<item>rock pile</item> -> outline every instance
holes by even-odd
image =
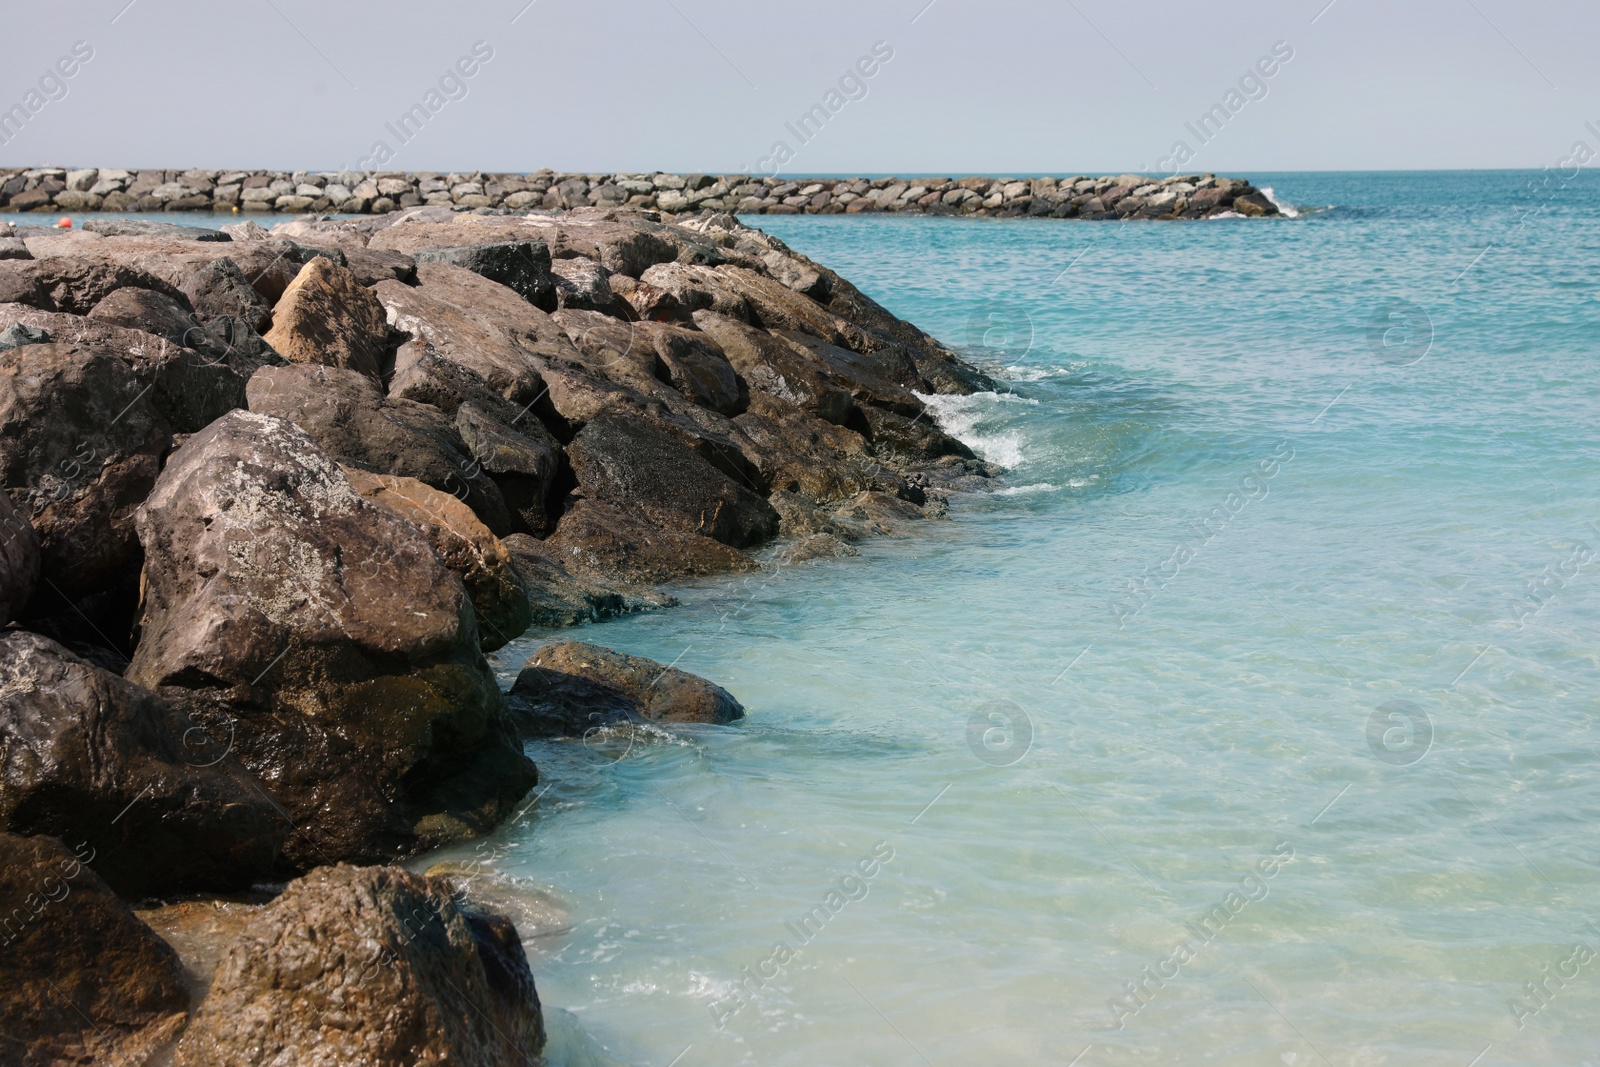
[[[522,740],[584,736],[595,729],[725,728],[745,714],[734,696],[702,678],[594,646],[564,641],[542,649],[506,695],[484,658],[534,625],[567,626],[673,603],[660,584],[763,567],[754,552],[786,538],[781,566],[851,554],[850,543],[940,515],[948,492],[984,487],[992,471],[933,423],[924,396],[994,388],[985,374],[833,273],[724,213],[674,225],[652,210],[586,208],[555,215],[484,216],[451,205],[350,220],[298,220],[267,231],[245,220],[215,231],[120,219],[69,233],[23,226],[0,239],[0,858],[7,975],[0,1054],[7,1062],[143,1061],[176,1045],[177,1063],[526,1063],[538,1056],[544,1033],[532,975],[512,922],[459,900],[450,887],[385,864],[495,829],[538,780]],[[119,898],[229,892],[261,898],[226,950],[181,958]]]
[[[1137,218],[1204,218],[1228,212],[1249,216],[1279,215],[1277,205],[1246,181],[1203,173],[1157,178],[1136,174],[1018,179],[1001,177],[835,178],[774,178],[733,175],[645,173],[575,174],[543,170],[527,174],[360,172],[176,171],[36,168],[0,171],[0,209],[12,211],[113,212],[203,211],[291,214],[310,212],[380,214],[426,205],[481,212],[520,212],[595,207],[655,210],[674,215],[711,211],[744,214],[829,214],[879,212],[915,214],[1104,219]]]

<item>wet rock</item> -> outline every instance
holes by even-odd
[[[660,523],[688,533],[702,534],[735,548],[762,543],[777,534],[778,516],[764,499],[739,484],[655,425],[632,416],[602,415],[587,424],[568,447],[568,455],[582,492],[589,498],[642,511]]]
[[[149,688],[169,687],[202,697],[190,711],[213,736],[232,736],[234,754],[278,796],[296,826],[283,855],[299,868],[339,859],[378,860],[421,850],[492,828],[535,781],[535,772],[513,740],[498,687],[481,655],[474,613],[460,580],[440,563],[429,540],[414,524],[361,498],[339,466],[291,423],[254,412],[233,412],[190,439],[173,455],[138,519],[146,555],[143,633],[127,677]]]
[[[16,510],[5,491],[0,490],[0,626],[7,624],[18,616],[29,601],[37,584],[40,566],[40,555],[37,537],[27,517]]]
[[[48,834],[93,846],[95,872],[128,898],[187,890],[243,888],[270,876],[289,827],[271,795],[229,755],[225,738],[210,740],[188,715],[153,693],[74,656],[48,638],[15,631],[0,636],[0,828],[20,834]]]
[[[774,490],[769,501],[780,514],[780,534],[785,537],[799,539],[819,534],[826,534],[845,541],[856,540],[861,534],[830,518],[814,500],[800,493],[784,489]]]
[[[609,618],[672,606],[678,602],[675,597],[649,589],[581,576],[568,570],[561,560],[560,550],[549,543],[525,534],[516,534],[502,540],[526,589],[534,626],[553,629],[602,621]]]
[[[465,504],[414,479],[370,473],[346,467],[352,485],[364,498],[403,517],[426,533],[441,562],[460,577],[476,611],[481,649],[487,652],[498,649],[522,634],[534,622],[528,595],[505,547]]]
[[[26,1066],[54,1064],[141,1064],[168,1043],[182,1027],[189,1001],[176,953],[139,920],[86,863],[93,848],[75,841],[71,849],[55,838],[0,833],[0,903],[5,951],[0,954],[0,1062]]]
[[[549,249],[540,241],[517,241],[441,248],[418,249],[413,254],[416,263],[445,263],[464,268],[507,287],[535,306],[547,311],[554,311],[557,307],[556,285],[552,275]]]
[[[890,536],[903,532],[904,525],[927,517],[922,507],[882,492],[868,491],[859,494],[847,502],[834,513],[834,519],[867,535]]]
[[[189,300],[197,318],[205,323],[226,315],[240,319],[259,332],[269,329],[271,321],[271,304],[255,290],[244,273],[233,259],[224,257],[216,260],[193,272],[183,283],[182,290]]]
[[[746,451],[772,489],[801,493],[815,501],[838,502],[868,489],[897,490],[904,480],[871,454],[867,440],[854,430],[824,421],[759,392],[753,392],[751,410],[733,420],[744,440]]]
[[[970,459],[977,458],[970,448],[934,425],[931,416],[925,414],[916,418],[912,418],[876,407],[866,406],[861,409],[871,431],[871,437],[876,454],[896,457],[913,463],[952,455]]]
[[[138,547],[133,524],[133,512],[152,489],[173,435],[171,425],[155,410],[147,391],[123,361],[107,353],[65,344],[31,345],[0,353],[0,485],[32,523],[39,540],[43,578],[62,595],[72,597],[95,591],[137,560]]]
[[[536,419],[528,418],[516,419],[514,428],[473,403],[463,403],[456,410],[455,426],[465,446],[477,465],[500,490],[517,531],[542,536],[554,528],[550,499],[562,457],[561,445]]]
[[[304,266],[273,308],[271,330],[264,336],[267,343],[291,362],[343,368],[356,371],[376,381],[381,381],[381,365],[387,344],[388,326],[384,307],[352,272],[319,255]]]
[[[624,721],[727,724],[744,717],[744,708],[726,690],[698,676],[646,659],[579,642],[566,641],[543,646],[526,664],[512,688],[509,703],[525,736],[581,736],[590,729]]]
[[[670,384],[693,402],[724,415],[737,415],[748,406],[748,390],[714,339],[699,331],[655,322],[641,322],[635,327],[651,345],[666,370]]]
[[[283,368],[265,368],[252,377],[246,390],[250,409],[289,420],[310,436],[320,448],[340,462],[375,473],[415,478],[442,492],[458,495],[497,536],[514,531],[501,491],[473,461],[449,417],[432,406],[384,396],[369,378],[353,370],[302,365]]]
[[[221,960],[211,987],[178,1047],[175,1067],[358,1063],[379,1067],[410,1067],[417,1064],[469,1064],[478,1067],[522,1067],[539,1059],[545,1039],[541,1008],[517,929],[502,916],[469,912],[456,901],[451,883],[391,867],[339,867],[322,868],[298,880],[252,918]]]
[[[873,405],[913,418],[922,415],[924,406],[912,390],[902,383],[909,377],[915,385],[923,386],[927,384],[916,380],[915,368],[904,362],[869,356],[823,341],[812,335],[792,330],[782,330],[776,332],[799,357],[807,360],[851,392],[853,398],[859,405]]]
[[[705,536],[656,523],[627,509],[605,503],[580,499],[574,502],[561,519],[554,534],[546,541],[567,569],[583,576],[603,580],[618,580],[644,586],[661,585],[680,580],[760,569],[758,564],[750,555]]]
[[[781,566],[790,566],[817,560],[858,556],[860,551],[843,538],[827,533],[816,533],[804,537],[782,548],[774,557],[774,562]]]

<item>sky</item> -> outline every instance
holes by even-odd
[[[1239,0],[1226,4],[1151,0],[814,0],[806,5],[724,0],[487,0],[363,3],[316,0],[93,0],[42,5],[9,0],[0,110],[21,105],[27,121],[0,127],[0,164],[126,167],[630,172],[651,170],[809,174],[1033,174],[1175,170],[1219,171],[1534,168],[1558,164],[1580,138],[1600,145],[1600,63],[1600,4],[1572,0]]]

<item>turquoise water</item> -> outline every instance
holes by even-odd
[[[1298,219],[1139,224],[835,217],[754,220],[1005,377],[1007,393],[940,403],[945,424],[1010,468],[1001,494],[961,501],[917,538],[868,544],[862,556],[689,589],[680,608],[573,633],[715,678],[744,701],[747,721],[607,747],[557,743],[536,749],[546,791],[494,839],[435,858],[479,859],[531,902],[561,901],[568,927],[530,942],[557,1065],[1080,1064],[1576,1064],[1600,1062],[1600,962],[1574,946],[1600,946],[1596,693],[1600,679],[1600,442],[1593,352],[1600,343],[1600,196],[1590,175],[1532,198],[1522,173],[1251,176],[1306,212]],[[533,634],[497,657],[506,678],[544,638]]]
[[[566,902],[571,929],[534,943],[538,981],[554,1025],[553,1061],[658,1065],[973,1064],[1580,1064],[1600,1061],[1600,967],[1595,886],[1600,808],[1595,699],[1600,673],[1600,438],[1594,352],[1600,338],[1600,195],[1588,175],[1533,201],[1520,174],[1259,176],[1287,203],[1335,208],[1291,220],[1128,225],[933,219],[766,218],[761,225],[855,280],[893,310],[1005,371],[1010,392],[946,405],[946,422],[1011,467],[1005,494],[961,501],[920,539],[872,544],[862,556],[690,591],[681,609],[590,628],[577,635],[719,679],[750,709],[741,726],[690,730],[626,751],[557,744],[536,751],[548,791],[493,843],[493,869]],[[540,641],[531,636],[501,656],[508,672]]]

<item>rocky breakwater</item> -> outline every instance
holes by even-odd
[[[983,488],[992,471],[932,423],[923,396],[993,388],[982,372],[830,271],[724,213],[674,225],[653,211],[587,208],[549,215],[483,216],[438,205],[367,218],[205,230],[125,220],[68,233],[26,226],[7,233],[0,271],[0,879],[6,981],[0,1007],[0,1046],[9,1062],[144,1062],[175,1047],[178,1063],[521,1063],[537,1055],[544,1036],[533,978],[515,926],[463,886],[410,874],[394,863],[494,828],[536,784],[524,740],[738,723],[746,709],[710,681],[575,641],[545,645],[505,694],[484,657],[534,626],[565,627],[672,604],[671,583],[850,555],[856,541],[911,529],[942,514],[948,493]],[[188,902],[134,913],[128,905],[152,896]]]
[[[851,214],[863,212],[976,216],[1105,219],[1195,219],[1220,215],[1273,216],[1281,213],[1271,199],[1246,181],[1209,174],[1045,177],[794,178],[662,173],[572,174],[543,170],[531,173],[280,172],[201,170],[174,171],[38,168],[0,171],[0,209],[12,211],[97,212],[216,211],[234,213],[299,213],[382,214],[425,205],[477,212],[518,212],[593,207],[650,209],[673,215],[707,212],[751,214]]]

